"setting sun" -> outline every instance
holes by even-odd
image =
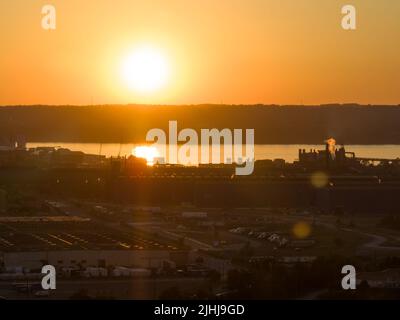
[[[148,165],[153,165],[154,163],[155,157],[156,159],[159,155],[157,148],[150,146],[138,146],[134,148],[132,152],[133,155],[139,158],[142,158],[146,160]]]
[[[122,76],[125,83],[129,88],[142,93],[152,92],[162,88],[167,82],[169,74],[169,66],[166,57],[157,49],[150,47],[142,47],[135,50],[127,56],[125,58],[122,63],[121,70]]]

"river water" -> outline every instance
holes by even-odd
[[[34,142],[26,144],[28,148],[35,147],[60,147],[69,149],[73,151],[82,151],[89,154],[99,154],[108,156],[125,156],[133,154],[136,147],[144,146],[137,144],[116,144],[108,143],[104,144],[94,143],[37,143]],[[307,151],[311,149],[324,149],[324,145],[315,145],[295,144],[285,145],[257,144],[255,147],[255,160],[266,159],[283,159],[288,162],[292,162],[298,158],[298,149],[306,149]],[[400,145],[345,145],[346,151],[355,152],[357,157],[381,158],[388,159],[394,159],[400,157]]]

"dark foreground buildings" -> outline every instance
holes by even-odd
[[[278,207],[299,208],[314,207],[324,211],[342,210],[360,212],[390,212],[400,209],[400,203],[396,201],[400,194],[400,166],[397,160],[357,158],[354,153],[346,152],[344,147],[337,149],[331,141],[324,150],[299,150],[299,160],[291,164],[279,159],[255,161],[255,172],[249,176],[234,176],[234,165],[202,165],[198,167],[185,167],[177,165],[156,165],[148,168],[144,160],[133,157],[107,159],[102,157],[54,149],[17,149],[0,152],[0,183],[7,191],[7,186],[20,185],[37,191],[44,195],[81,197],[128,203],[151,205],[178,205],[182,203],[190,203],[202,207]]]

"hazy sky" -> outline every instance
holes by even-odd
[[[400,104],[400,0],[324,0],[134,0],[0,0],[0,104],[70,104],[143,103],[184,104],[189,103],[240,103],[312,104],[342,102]],[[125,57],[142,45],[152,46],[168,62],[169,78],[163,88],[147,94],[133,90],[121,78],[121,63]],[[357,8],[357,31],[346,31],[341,28],[341,6],[352,3]],[[41,9],[44,4],[53,4],[57,11],[57,30],[46,31],[41,28]]]

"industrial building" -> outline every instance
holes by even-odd
[[[78,267],[82,268],[94,266],[96,267],[123,266],[160,269],[165,262],[174,265],[184,265],[187,261],[188,250],[175,241],[168,240],[138,231],[122,232],[103,226],[95,225],[90,220],[77,217],[20,217],[0,220],[0,266],[7,270],[26,268],[31,269],[37,269],[46,264],[51,264],[57,267]]]

